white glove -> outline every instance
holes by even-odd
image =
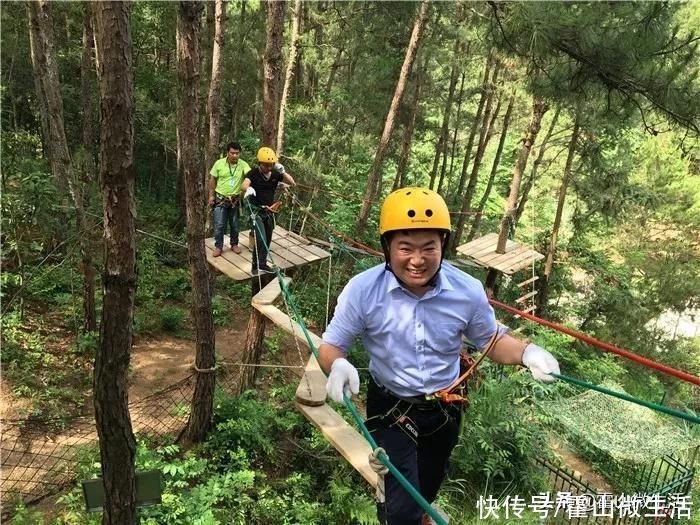
[[[332,365],[330,373],[327,380],[326,388],[328,396],[333,400],[339,403],[344,403],[343,394],[344,392],[350,395],[359,393],[359,375],[357,369],[344,358],[336,358]]]
[[[559,364],[556,359],[551,353],[532,343],[527,345],[523,353],[522,358],[523,365],[529,368],[534,378],[540,381],[548,383],[555,381],[557,379],[549,374],[554,373],[560,374]]]
[[[386,475],[389,471],[388,467],[383,463],[381,461],[378,456],[381,452],[386,456],[386,451],[382,447],[378,447],[370,453],[368,458],[369,464],[373,471],[380,475]]]
[[[281,174],[285,174],[286,171],[284,165],[283,165],[280,163],[275,163],[273,167],[274,170]]]
[[[244,198],[247,198],[251,196],[255,196],[256,194],[256,192],[254,188],[252,187],[248,187],[246,191],[245,190]]]

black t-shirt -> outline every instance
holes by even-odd
[[[270,176],[266,179],[260,171],[258,166],[248,172],[246,176],[251,182],[251,187],[256,191],[256,195],[250,197],[251,203],[257,206],[270,206],[274,201],[274,194],[278,184],[283,180],[283,175],[274,169],[270,172]]]

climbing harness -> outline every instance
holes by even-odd
[[[487,343],[485,349],[476,360],[471,355],[464,353],[460,353],[460,376],[447,388],[426,396],[446,403],[456,403],[460,405],[465,409],[469,406],[468,390],[466,387],[467,382],[476,371],[478,366],[491,351],[502,335],[498,328]]]
[[[215,202],[213,207],[233,208],[237,206],[240,202],[240,196],[225,196],[217,194],[215,198]]]

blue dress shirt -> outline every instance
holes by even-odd
[[[507,328],[499,328],[481,282],[444,261],[435,286],[420,298],[401,286],[396,277],[381,264],[363,272],[352,278],[340,294],[333,318],[323,336],[324,342],[336,346],[346,353],[355,338],[360,335],[364,346],[370,357],[370,372],[377,383],[401,397],[432,393],[449,386],[459,376],[459,357],[463,335],[478,348],[483,348],[497,330],[505,332]]]

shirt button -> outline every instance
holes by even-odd
[[[422,326],[421,323],[418,323],[417,326],[419,328]]]

